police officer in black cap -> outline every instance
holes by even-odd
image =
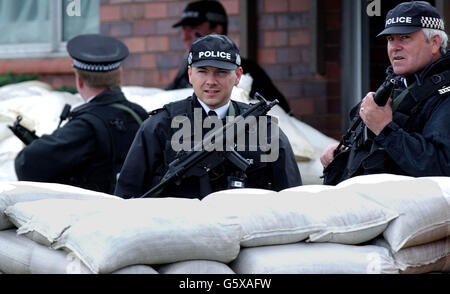
[[[391,65],[386,71],[389,76],[398,81],[386,106],[378,106],[374,100],[374,92],[368,93],[361,103],[352,110],[353,117],[358,114],[372,135],[366,143],[353,145],[346,152],[352,151],[354,156],[339,181],[358,175],[382,173],[398,174],[416,177],[433,176],[450,176],[450,54],[447,50],[448,37],[444,29],[444,22],[436,9],[426,1],[413,1],[400,4],[387,13],[385,28],[378,36],[384,36],[387,40],[387,50]],[[321,158],[322,164],[331,170],[335,165],[333,152],[337,146],[333,145],[326,149]]]
[[[182,14],[182,19],[172,27],[183,27],[182,39],[188,51],[192,43],[198,36],[202,36],[213,33],[227,35],[228,27],[228,18],[225,10],[219,1],[205,1],[204,0],[189,3]],[[253,80],[250,95],[252,98],[257,91],[268,100],[273,100],[277,99],[280,103],[280,106],[289,114],[291,110],[289,104],[283,94],[278,90],[264,70],[258,64],[242,57],[242,66],[245,74],[249,73]],[[170,90],[191,87],[187,72],[187,65],[185,61],[181,66],[177,75],[173,82],[165,90]]]
[[[179,142],[177,135],[185,129],[186,123],[179,124],[180,118],[189,121],[187,135],[182,138],[191,143],[189,149],[194,146],[195,138],[201,138],[211,130],[204,122],[212,116],[225,124],[227,117],[234,117],[244,113],[250,106],[244,103],[235,102],[231,100],[231,93],[234,86],[238,84],[243,72],[239,51],[235,44],[225,35],[211,34],[198,39],[192,44],[188,59],[188,75],[194,89],[194,94],[186,99],[166,105],[150,117],[139,130],[127,156],[116,187],[115,194],[124,198],[139,197],[158,184],[168,169],[169,164],[175,160],[182,152],[173,147]],[[237,152],[252,163],[246,171],[245,176],[245,187],[271,189],[277,191],[302,184],[300,173],[290,144],[284,133],[275,125],[270,125],[270,118],[266,129],[270,137],[273,126],[277,128],[280,137],[272,138],[278,145],[271,160],[261,160],[262,150],[258,147],[256,152],[247,147],[242,151],[237,148]],[[192,176],[185,179],[178,185],[173,184],[166,187],[162,195],[172,197],[199,198],[203,197],[200,178]],[[212,192],[230,188],[228,177],[238,172],[237,168],[232,164],[225,162],[209,172],[209,183]],[[261,144],[262,139],[260,135],[257,141]],[[249,134],[245,134],[247,143]]]
[[[114,190],[117,177],[136,132],[144,120],[148,118],[148,113],[140,106],[127,100],[120,89],[121,79],[120,63],[129,55],[128,49],[123,43],[110,37],[94,34],[76,36],[67,43],[67,51],[73,59],[73,66],[75,73],[76,86],[81,96],[87,102],[67,114],[68,122],[49,135],[45,135],[35,140],[21,151],[15,159],[15,170],[19,180],[28,181],[61,183],[112,194]]]

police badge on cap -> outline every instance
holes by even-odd
[[[387,13],[386,19],[385,28],[378,36],[394,34],[409,34],[420,30],[424,28],[441,30],[444,31],[444,22],[435,7],[431,6],[428,2],[422,1],[414,1],[410,2],[405,2],[398,5]]]
[[[241,59],[239,50],[234,42],[228,37],[224,35],[212,34],[197,39],[191,46],[191,47],[188,59],[188,65],[195,67],[211,66],[213,67],[230,70],[234,70],[241,65]]]
[[[86,71],[99,72],[106,72],[114,70],[120,67],[122,61],[129,55],[129,51],[126,45],[120,41],[108,36],[96,34],[87,34],[85,35],[80,35],[70,40],[67,44],[67,50],[69,54],[73,59],[73,66],[78,69]]]

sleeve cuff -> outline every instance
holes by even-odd
[[[390,122],[389,124],[385,126],[378,136],[375,137],[375,141],[381,142],[382,141],[394,131],[398,130],[400,127],[395,123],[394,122]]]

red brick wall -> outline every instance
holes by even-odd
[[[341,0],[326,0],[324,10],[319,12],[325,14],[325,43],[318,46],[325,46],[325,74],[321,75],[311,72],[310,67],[311,53],[311,40],[309,18],[311,17],[310,2],[316,0],[258,0],[258,48],[257,52],[258,62],[266,71],[288,100],[294,115],[301,120],[329,135],[336,138],[340,138],[340,54]]]
[[[311,0],[256,0],[257,18],[256,28],[257,34],[257,61],[265,70],[289,101],[294,114],[298,118],[325,133],[336,138],[340,137],[340,50],[341,0],[325,0],[325,10],[326,28],[325,44],[326,70],[324,76],[310,72],[311,38],[309,25]],[[181,30],[172,28],[189,1],[165,0],[101,0],[100,14],[101,32],[122,40],[128,45],[131,54],[124,64],[124,84],[162,88],[169,84],[175,76],[182,61],[185,57],[185,49],[180,37]],[[18,60],[0,61],[0,74],[10,71],[26,73],[41,73],[42,79],[56,87],[63,85],[73,85],[73,79],[70,59],[28,60]],[[239,46],[239,7],[239,0],[220,0],[229,15],[229,35]]]

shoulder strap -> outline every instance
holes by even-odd
[[[117,103],[115,103],[107,105],[116,108],[122,110],[128,113],[135,119],[138,124],[138,125],[142,125],[143,121],[142,120],[136,112],[134,111],[129,107],[123,104]]]
[[[186,116],[190,118],[191,118],[192,115],[188,115],[193,111],[189,110],[191,109],[192,101],[192,97],[185,99],[167,104],[163,107],[168,111],[170,117],[172,118],[178,116]]]

